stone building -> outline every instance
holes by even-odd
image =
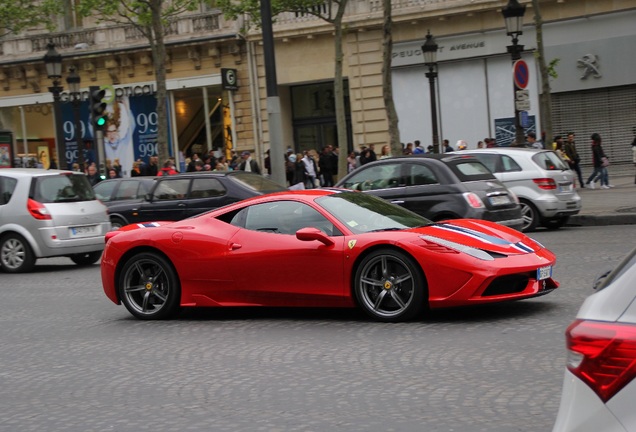
[[[470,149],[485,137],[496,137],[501,144],[509,140],[515,108],[511,60],[506,48],[510,43],[501,12],[508,0],[393,0],[393,29],[392,80],[402,142],[421,141],[425,146],[432,141],[429,85],[421,51],[428,30],[439,44],[436,86],[440,139],[466,140]],[[242,21],[227,21],[217,9],[204,9],[183,15],[165,30],[170,61],[166,62],[171,149],[180,160],[195,151],[252,150],[261,161],[270,145],[266,98],[262,38],[260,31]],[[333,97],[334,57],[334,28],[327,22],[308,14],[286,13],[277,17],[274,26],[275,54],[284,146],[300,151],[330,144],[353,150],[362,144],[375,144],[378,149],[388,141],[387,123],[382,96],[382,0],[349,0],[344,20],[344,72],[347,95],[348,143],[337,143]],[[554,133],[576,132],[584,166],[590,163],[588,136],[594,131],[603,135],[606,150],[615,164],[628,166],[636,114],[636,59],[633,54],[636,43],[636,0],[613,2],[590,0],[540,0],[546,60],[556,60],[557,77],[551,79]],[[64,59],[64,77],[72,65],[79,71],[84,90],[90,85],[106,86],[139,105],[135,117],[135,156],[144,158],[152,152],[153,109],[143,99],[152,90],[154,76],[147,43],[133,27],[83,24],[54,34],[33,32],[0,41],[0,128],[12,132],[14,154],[35,154],[42,145],[57,153],[50,84],[42,60],[47,43],[52,39]],[[531,1],[521,0],[527,6],[520,43],[525,47],[522,57],[529,65],[530,108],[524,121],[528,130],[542,131],[539,107],[540,80],[534,53],[537,47]],[[238,90],[223,90],[221,69],[236,69]],[[69,107],[63,109],[64,132],[73,131]]]

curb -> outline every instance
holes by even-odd
[[[636,224],[636,213],[626,213],[624,214],[608,214],[586,215],[574,215],[569,218],[567,226],[595,226],[618,225],[632,225]]]

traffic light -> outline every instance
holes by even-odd
[[[102,130],[106,123],[107,118],[106,109],[107,104],[102,101],[105,95],[105,91],[99,87],[95,86],[91,86],[89,90],[90,94],[90,102],[91,116],[93,124],[96,130]]]

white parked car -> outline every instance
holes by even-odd
[[[585,300],[574,321],[565,332],[568,357],[560,406],[553,432],[621,432],[636,431],[636,379],[636,295],[636,248],[617,267],[604,278],[596,282],[596,292]]]
[[[569,167],[554,151],[528,148],[499,147],[493,148],[460,151],[464,154],[470,154],[476,157],[494,173],[495,177],[499,180],[518,197],[521,205],[524,222],[522,232],[530,232],[540,225],[550,229],[557,229],[566,224],[570,216],[580,213],[581,207],[581,197],[574,188],[574,174]]]
[[[0,170],[0,270],[13,273],[26,272],[32,269],[37,259],[51,257],[66,256],[79,265],[89,265],[98,261],[104,248],[105,235],[111,227],[106,207],[97,199],[85,174],[68,171],[54,170],[9,168]]]

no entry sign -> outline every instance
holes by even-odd
[[[513,76],[514,82],[516,87],[520,89],[524,89],[527,87],[529,79],[529,69],[527,63],[523,60],[517,60],[513,65]]]

